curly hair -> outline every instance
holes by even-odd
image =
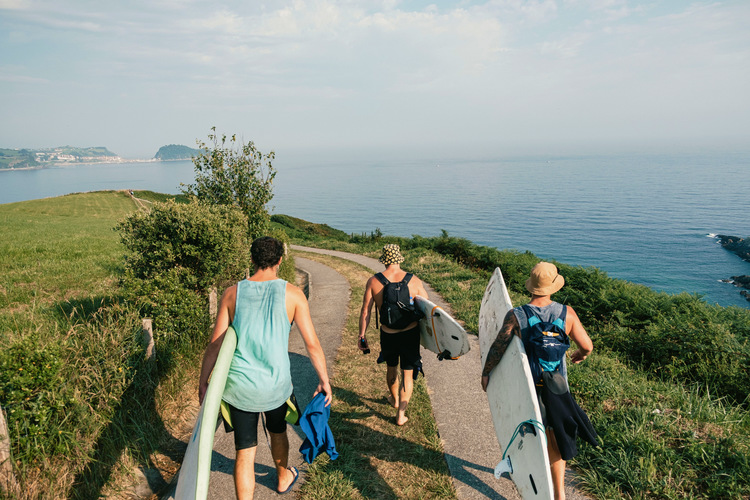
[[[266,269],[272,267],[278,263],[280,258],[284,255],[285,249],[282,242],[270,236],[263,236],[254,240],[251,246],[251,257],[253,262],[257,269]]]

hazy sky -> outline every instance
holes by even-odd
[[[194,146],[197,138],[205,139],[211,127],[252,140],[264,151],[307,153],[329,150],[407,152],[425,156],[604,150],[650,147],[677,149],[698,146],[736,148],[750,145],[750,2],[746,0],[709,2],[632,0],[348,1],[46,0],[0,0],[0,147],[105,146],[124,157],[151,157],[161,145],[176,143]]]

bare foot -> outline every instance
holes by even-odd
[[[395,401],[394,397],[392,395],[388,395],[387,398],[387,402],[392,406],[395,408],[399,408],[399,403]]]
[[[397,416],[396,419],[396,424],[399,426],[401,426],[405,425],[408,421],[409,420],[408,417],[402,416]]]

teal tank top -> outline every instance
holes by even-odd
[[[291,328],[286,309],[286,280],[278,280],[258,282],[243,280],[238,283],[234,318],[232,324],[237,334],[237,346],[230,367],[223,397],[224,401],[241,410],[251,412],[269,411],[277,408],[289,398],[293,391],[288,350],[289,333]]]

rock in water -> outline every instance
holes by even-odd
[[[750,261],[750,238],[741,238],[736,236],[722,235],[717,235],[717,238],[722,247],[736,254],[744,260]]]

